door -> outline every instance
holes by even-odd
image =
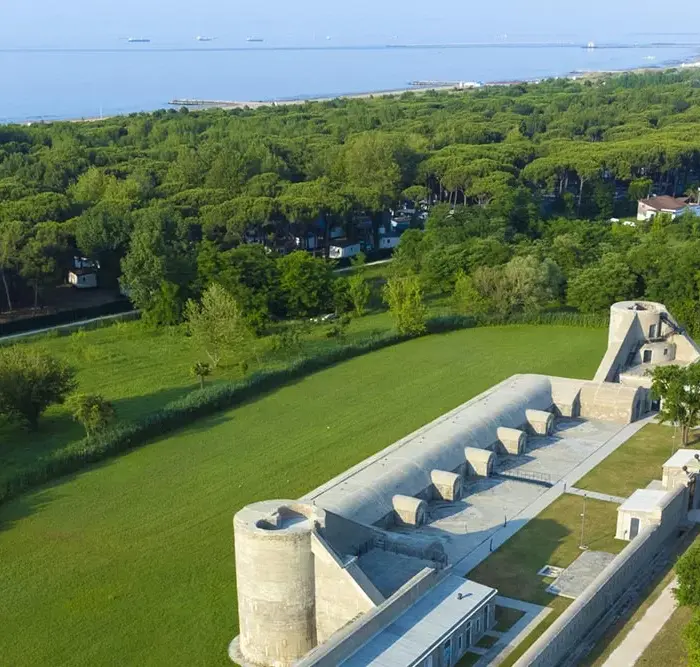
[[[451,640],[449,640],[444,644],[443,651],[443,663],[444,667],[451,667],[452,663],[452,651]]]
[[[630,531],[629,535],[631,541],[633,539],[639,534],[640,521],[638,518],[632,518],[630,524]]]

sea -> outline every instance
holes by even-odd
[[[125,39],[95,46],[68,45],[49,48],[0,48],[0,123],[31,122],[100,117],[166,108],[173,99],[192,99],[222,101],[270,101],[405,89],[414,81],[491,83],[518,80],[532,80],[585,72],[662,66],[700,59],[700,38],[665,38],[662,43],[652,37],[595,44],[589,49],[585,40],[563,43],[551,38],[528,43],[506,37],[486,43],[473,42],[431,43],[393,41],[345,45],[337,39],[305,44],[213,40],[198,42],[194,36],[178,41],[156,40],[146,43],[129,43]]]

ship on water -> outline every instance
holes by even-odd
[[[148,43],[151,41],[150,38],[143,38],[129,37],[126,42],[133,43]]]
[[[255,37],[247,37],[246,40],[248,42],[262,42],[264,41],[263,38]]]
[[[197,36],[196,39],[197,41],[202,42],[210,42],[214,40],[216,38],[204,36]]]

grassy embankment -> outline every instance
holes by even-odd
[[[536,372],[591,378],[605,348],[606,330],[539,326],[504,326],[468,330],[420,339],[365,355],[303,379],[228,412],[198,422],[187,429],[0,506],[0,560],[3,564],[3,603],[0,607],[0,654],[7,665],[227,665],[226,644],[237,632],[231,517],[242,505],[265,498],[296,497],[513,373]],[[160,363],[142,358],[144,383],[170,352],[160,354]],[[121,373],[118,363],[97,370],[92,380],[98,387],[107,367]],[[135,380],[126,372],[112,386]],[[96,345],[106,360],[110,353]],[[70,344],[60,338],[50,344]]]
[[[582,498],[574,495],[564,495],[528,524],[490,557],[468,575],[472,579],[497,588],[504,595],[550,607],[552,611],[502,665],[509,667],[544,632],[569,605],[569,601],[546,593],[546,588],[552,580],[537,576],[537,571],[546,564],[567,568],[580,554],[579,548],[581,524]],[[645,487],[650,481],[661,477],[662,465],[671,455],[674,441],[672,428],[651,424],[646,426],[621,447],[579,481],[576,487],[626,497],[636,489]],[[614,539],[617,516],[616,504],[587,499],[584,543],[591,549],[618,553],[628,544]],[[593,652],[597,655],[609,646],[611,651],[621,639],[616,640],[614,632]],[[675,438],[676,449],[680,441]]]

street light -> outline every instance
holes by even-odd
[[[583,510],[581,514],[580,513],[581,519],[581,529],[579,549],[581,550],[585,550],[588,548],[584,544],[585,517],[586,508],[586,504],[587,494],[584,494],[583,499]]]

